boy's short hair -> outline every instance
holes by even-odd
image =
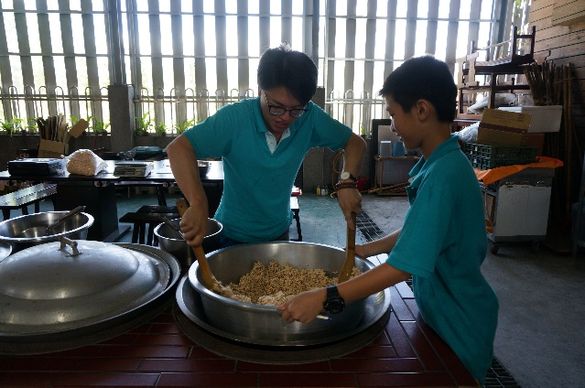
[[[268,90],[277,87],[286,87],[293,96],[299,101],[301,105],[305,105],[312,98],[316,91],[318,72],[316,66],[309,56],[301,52],[292,50],[288,44],[281,44],[279,47],[266,50],[260,59],[257,74],[257,82],[261,89]]]
[[[435,108],[438,120],[442,122],[452,122],[456,115],[456,103],[457,89],[452,75],[446,63],[429,56],[422,56],[409,59],[396,69],[387,77],[379,94],[385,97],[389,96],[401,106],[404,111],[409,111],[419,99],[424,99],[430,102]]]

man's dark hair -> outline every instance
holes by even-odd
[[[305,54],[301,52],[291,50],[287,44],[281,44],[279,47],[266,50],[260,59],[257,74],[258,85],[264,90],[268,90],[277,87],[284,87],[303,105],[307,104],[316,92],[317,79],[318,75],[317,68],[313,61]]]
[[[422,56],[407,60],[387,77],[379,94],[385,97],[389,96],[401,106],[404,111],[409,111],[419,99],[428,100],[435,108],[438,120],[442,122],[450,122],[454,120],[456,113],[456,103],[457,89],[452,75],[446,63],[438,60],[431,56]]]

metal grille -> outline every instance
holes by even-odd
[[[467,53],[473,41],[479,48],[491,42],[505,40],[513,24],[523,24],[530,1],[474,0],[470,1],[452,0],[305,0],[301,1],[237,0],[192,1],[170,0],[91,0],[55,1],[3,0],[0,6],[0,82],[2,101],[0,120],[22,129],[36,116],[61,113],[70,116],[89,118],[92,130],[107,129],[109,118],[107,91],[109,85],[132,84],[135,90],[136,125],[149,132],[178,133],[187,125],[204,119],[225,103],[254,95],[258,60],[265,49],[286,40],[295,49],[307,53],[319,66],[319,83],[325,87],[326,111],[358,132],[368,136],[372,118],[384,118],[383,101],[377,97],[377,91],[386,75],[408,57],[429,53],[446,61],[455,72],[455,58]]]

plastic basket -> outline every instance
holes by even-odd
[[[508,146],[472,143],[463,143],[462,149],[475,168],[484,169],[490,169],[496,167],[510,165],[531,163],[536,161],[537,152],[537,148],[524,146]]]

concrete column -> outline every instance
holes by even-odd
[[[134,144],[133,136],[135,127],[135,116],[133,99],[134,97],[134,88],[130,85],[108,85],[111,133],[111,151],[114,152],[124,151],[133,148]]]

